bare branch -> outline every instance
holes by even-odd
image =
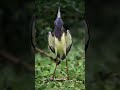
[[[7,59],[8,60],[9,60],[16,64],[20,64],[24,66],[27,70],[34,72],[34,68],[32,66],[25,62],[22,61],[24,60],[21,60],[18,58],[5,51],[0,51],[0,56],[1,56]]]
[[[55,62],[60,60],[58,59],[60,58],[55,58],[51,56],[47,53],[40,49],[36,47],[35,50],[41,54],[42,54],[48,57],[53,61]]]

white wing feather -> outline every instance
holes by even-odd
[[[72,38],[69,30],[67,30],[66,37],[66,53],[68,53],[70,51],[72,43]]]
[[[49,47],[53,53],[55,52],[54,47],[55,49],[55,41],[54,36],[50,33],[52,32],[49,32],[48,37],[48,43]]]

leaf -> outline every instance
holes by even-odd
[[[45,76],[49,75],[49,71],[44,71],[42,72],[43,76]]]

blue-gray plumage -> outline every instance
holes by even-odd
[[[56,19],[54,22],[54,27],[55,25],[54,32],[53,33],[49,32],[48,39],[49,48],[50,48],[52,52],[56,54],[57,57],[63,60],[67,57],[66,56],[70,50],[71,48],[72,42],[72,38],[70,33],[69,30],[64,30],[66,29],[62,26],[64,25],[62,18],[61,19],[60,7],[59,7]]]
[[[60,40],[60,39],[62,35],[63,31],[61,30],[64,24],[61,17],[60,12],[60,8],[59,6],[57,17],[54,23],[55,26],[54,31],[55,36]]]

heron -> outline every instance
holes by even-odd
[[[66,77],[67,81],[69,79],[68,68],[68,63],[66,57],[71,49],[72,43],[72,37],[70,32],[71,31],[64,28],[64,23],[62,19],[60,9],[60,5],[58,8],[57,16],[54,22],[54,30],[53,32],[49,32],[48,35],[48,46],[52,52],[57,56],[55,57],[60,59],[57,59],[56,63],[56,67],[55,67],[52,79],[54,79],[55,73],[57,67],[60,63],[62,60],[66,59],[66,67],[67,79]]]

